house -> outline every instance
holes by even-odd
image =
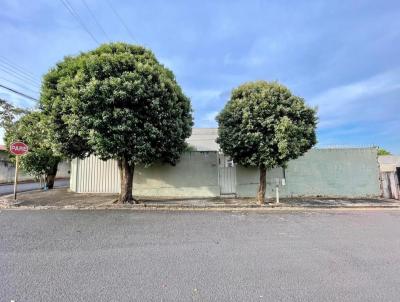
[[[218,128],[194,128],[193,127],[191,136],[186,140],[189,145],[193,147],[196,151],[219,151],[219,146],[216,141],[216,140],[218,136]]]
[[[209,197],[224,196],[255,197],[259,183],[259,172],[257,168],[237,165],[227,156],[219,152],[219,147],[215,140],[217,136],[217,128],[194,128],[191,137],[186,141],[197,151],[185,152],[176,166],[158,163],[147,168],[138,166],[135,170],[133,191],[136,196],[181,197]],[[304,156],[289,162],[285,174],[280,166],[267,172],[267,197],[273,197],[276,185],[280,186],[281,196],[321,196],[344,197],[376,197],[381,195],[379,179],[379,171],[376,148],[332,148],[330,149],[311,149]],[[120,183],[118,167],[115,160],[102,161],[93,155],[85,159],[73,159],[71,166],[71,174],[70,187],[72,191],[82,193],[119,193]],[[284,187],[281,180],[285,177]]]

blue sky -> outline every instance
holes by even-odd
[[[196,127],[216,127],[215,115],[225,104],[232,89],[245,81],[258,80],[277,80],[288,86],[296,94],[305,98],[308,103],[319,108],[318,142],[320,146],[338,145],[361,146],[378,145],[400,155],[400,1],[242,1],[226,0],[204,1],[157,1],[85,0],[106,32],[108,39],[93,19],[82,0],[68,0],[97,40],[101,42],[122,41],[144,45],[152,49],[161,62],[173,70],[184,91],[192,100]],[[0,57],[15,63],[34,74],[39,79],[52,66],[64,56],[95,48],[96,44],[69,13],[60,0],[45,1],[39,0],[2,0],[0,12],[0,35],[2,39]],[[23,79],[11,77],[4,68],[0,70],[0,83],[16,88],[38,98],[38,86]],[[35,104],[0,88],[0,97],[8,100],[19,106],[31,107]],[[117,11],[131,32],[127,31],[113,12],[108,3]]]

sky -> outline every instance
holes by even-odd
[[[295,94],[304,98],[309,105],[317,107],[319,120],[317,132],[318,146],[380,146],[396,154],[400,154],[400,1],[265,1],[245,0],[183,1],[64,0],[0,0],[0,83],[39,99],[40,79],[46,72],[66,55],[73,55],[96,48],[101,42],[120,41],[142,45],[151,49],[162,63],[172,70],[186,95],[191,98],[195,120],[195,127],[217,127],[215,117],[229,99],[231,90],[244,82],[256,80],[278,81],[287,86]],[[22,107],[31,108],[35,106],[35,102],[19,96],[0,87],[0,97]],[[80,17],[81,23],[66,9],[65,4],[69,4]],[[14,69],[17,64],[24,76],[10,72],[10,61]]]

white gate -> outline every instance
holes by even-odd
[[[230,158],[230,157],[223,154],[219,154],[219,182],[221,195],[232,195],[236,194],[236,169],[235,165],[231,159]]]

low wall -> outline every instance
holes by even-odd
[[[376,148],[352,148],[350,149],[312,149],[303,156],[295,160],[289,162],[286,171],[286,185],[280,188],[281,197],[319,196],[342,197],[373,197],[380,196],[379,173],[379,168],[377,160],[377,152]],[[243,197],[255,197],[258,188],[259,180],[259,174],[258,169],[237,166],[237,195]],[[267,172],[267,190],[266,194],[268,198],[275,197],[276,178],[283,178],[283,171],[280,167]]]
[[[155,164],[149,167],[136,167],[134,177],[133,193],[137,196],[141,196],[208,197],[219,196],[220,191],[218,182],[217,163],[217,152],[188,152],[183,154],[179,162],[174,166],[167,164]],[[116,161],[112,160],[106,161],[102,161],[93,155],[83,160],[75,159],[72,162],[70,187],[72,191],[83,193],[118,193],[120,188],[119,172]]]
[[[1,160],[0,161],[0,183],[10,183],[14,181],[15,169],[15,167],[13,163],[8,160],[3,159]],[[66,161],[59,163],[57,174],[57,178],[69,178],[70,167],[70,163]],[[19,170],[18,179],[21,181],[35,180],[33,176],[21,170]]]
[[[10,183],[14,181],[15,169],[15,167],[10,161],[6,160],[0,160],[0,183]],[[33,177],[23,172],[20,172],[18,177],[21,181],[33,179]]]
[[[385,155],[383,156],[378,156],[378,162],[380,166],[380,171],[383,172],[396,172],[398,167],[400,168],[400,156],[389,155]]]

